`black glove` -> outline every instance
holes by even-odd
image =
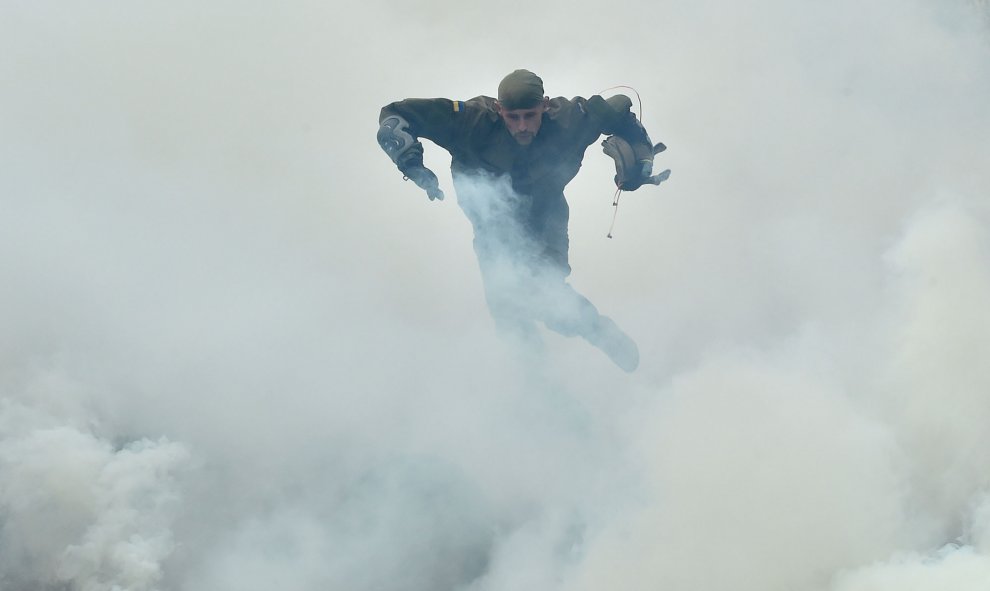
[[[400,171],[404,174],[404,178],[408,180],[412,180],[417,186],[426,191],[430,200],[444,200],[444,194],[440,188],[437,176],[432,171],[421,164],[410,165],[412,166],[401,167]]]

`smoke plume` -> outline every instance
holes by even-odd
[[[639,589],[866,591],[985,591],[990,585],[990,320],[990,166],[990,52],[986,2],[917,0],[810,4],[782,0],[470,5],[370,1],[343,13],[334,5],[303,0],[268,6],[222,1],[67,6],[43,1],[0,5],[0,589],[13,591],[436,590],[466,591]],[[454,199],[436,203],[402,177],[374,142],[380,106],[405,97],[489,97],[502,76],[519,67],[538,72],[552,96],[585,96],[624,83],[653,140],[668,144],[657,165],[674,171],[668,183],[624,194],[611,241],[613,166],[594,144],[569,188],[571,284],[638,341],[641,368],[626,375],[595,347],[541,328],[542,356],[497,337],[472,245],[472,226]],[[425,158],[449,196],[455,192],[445,152],[427,144]]]

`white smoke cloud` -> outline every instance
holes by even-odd
[[[990,333],[983,304],[990,294],[986,153],[990,152],[990,87],[985,3],[921,1],[809,5],[773,0],[738,5],[714,0],[689,4],[624,2],[589,7],[367,3],[344,16],[336,7],[304,1],[264,7],[225,2],[71,8],[43,2],[0,6],[0,427],[0,589],[463,589],[805,589],[825,591],[985,590],[990,556],[986,359]],[[501,75],[520,66],[540,72],[551,95],[587,95],[621,82],[637,87],[650,136],[670,147],[659,159],[674,172],[668,184],[624,195],[613,241],[603,238],[611,219],[612,165],[594,146],[569,189],[572,284],[640,342],[642,368],[627,377],[587,343],[545,332],[546,357],[533,365],[495,337],[471,246],[471,226],[452,199],[434,204],[396,172],[374,142],[378,108],[404,96],[466,98],[491,92]],[[428,145],[426,158],[451,196],[446,154]]]
[[[117,448],[88,432],[27,407],[4,401],[0,414],[0,474],[4,474],[0,494],[0,563],[4,588],[18,589],[53,588],[65,582],[70,588],[91,591],[123,589],[145,590],[156,589],[163,576],[162,564],[175,548],[170,529],[182,500],[173,475],[188,459],[188,451],[180,444],[142,439]]]

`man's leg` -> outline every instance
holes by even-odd
[[[582,335],[587,341],[607,354],[614,363],[626,372],[632,372],[636,370],[639,364],[639,351],[636,343],[615,324],[609,317],[600,315],[593,328],[588,332]]]
[[[518,337],[528,340],[538,340],[539,336],[532,316],[523,305],[526,300],[525,287],[518,277],[518,253],[526,251],[528,237],[523,227],[519,212],[525,203],[523,199],[514,193],[507,178],[478,174],[455,173],[453,177],[458,204],[471,223],[474,235],[473,246],[480,269],[487,305],[500,334]]]
[[[549,207],[538,225],[540,241],[544,248],[540,261],[534,273],[541,293],[536,299],[539,309],[539,316],[549,329],[568,337],[580,336],[607,354],[614,363],[627,372],[635,371],[639,362],[639,351],[634,341],[628,336],[609,318],[600,314],[593,304],[565,281],[571,270],[568,261],[569,243],[567,229],[569,213],[566,202],[562,196],[555,206]]]
[[[633,372],[639,365],[639,352],[636,343],[627,335],[608,317],[600,314],[593,304],[564,281],[563,277],[558,275],[559,279],[555,280],[549,277],[544,285],[545,293],[540,299],[543,308],[541,316],[548,328],[568,337],[579,336],[608,355],[613,362],[626,372]]]
[[[543,342],[536,325],[534,311],[531,305],[534,297],[533,284],[526,279],[526,271],[521,264],[498,244],[493,248],[484,233],[476,234],[474,243],[487,305],[496,327],[499,336],[512,343],[521,346],[527,353],[541,356],[544,352]]]

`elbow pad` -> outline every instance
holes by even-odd
[[[390,158],[401,170],[407,168],[411,165],[422,164],[423,146],[408,130],[410,124],[403,117],[396,115],[391,115],[382,120],[377,136],[378,143]]]

